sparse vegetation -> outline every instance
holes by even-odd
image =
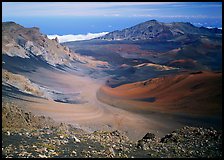
[[[181,158],[185,157],[204,158],[222,158],[222,131],[218,131],[214,129],[210,129],[186,126],[186,127],[173,131],[172,133],[160,138],[151,133],[147,133],[143,138],[136,142],[131,141],[125,134],[118,130],[110,132],[108,131],[96,131],[92,133],[87,133],[79,129],[77,129],[69,125],[57,123],[48,118],[42,117],[37,117],[20,109],[15,104],[5,103],[4,101],[2,115],[3,119],[2,138],[2,157],[10,158],[64,158],[73,157],[92,158],[96,157],[100,158],[104,157],[111,158],[115,157],[122,158]],[[30,117],[30,119],[27,123],[23,123],[25,117]],[[74,137],[79,140],[80,142],[75,141]]]

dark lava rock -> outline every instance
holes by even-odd
[[[154,139],[155,138],[155,134],[151,133],[147,133],[143,138],[144,139]]]
[[[145,145],[143,140],[139,140],[137,143],[137,148],[144,149]]]
[[[120,136],[120,132],[117,130],[114,131],[110,133],[112,134],[110,135],[115,136]]]
[[[166,134],[168,135],[164,135],[166,136],[160,139],[162,140],[159,142],[164,143],[165,143],[174,135],[170,134]]]

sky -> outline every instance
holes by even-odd
[[[155,19],[161,22],[189,22],[197,26],[213,27],[222,28],[222,2],[2,2],[2,14],[3,22],[8,21],[13,21],[25,27],[39,27],[44,34],[51,35],[80,35],[95,34],[105,32],[109,32],[126,28],[148,20]]]

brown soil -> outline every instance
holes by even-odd
[[[222,108],[221,101],[222,82],[221,84],[222,77],[222,73],[201,72],[197,74],[192,73],[188,73],[180,74],[176,76],[169,76],[147,80],[145,81],[122,85],[117,87],[113,88],[106,86],[101,87],[99,93],[99,99],[109,104],[114,105],[118,107],[122,104],[129,105],[139,110],[148,111],[154,111],[174,113],[184,113],[202,115],[210,115],[215,114],[220,112]],[[149,102],[142,100],[147,98],[153,98],[156,100],[153,102]]]

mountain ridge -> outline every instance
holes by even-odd
[[[60,44],[57,37],[51,40],[45,34],[41,33],[39,28],[37,27],[26,28],[21,25],[11,21],[8,22],[2,22],[2,55],[4,56],[6,55],[10,57],[18,57],[24,59],[32,58],[34,57],[43,61],[54,67],[59,65],[63,65],[69,67],[74,67],[74,62],[87,65],[91,67],[100,66],[105,66],[105,62],[97,61],[91,57],[82,56],[77,53],[73,52],[70,48],[62,44]]]
[[[193,34],[208,35],[221,34],[222,30],[215,28],[210,29],[203,27],[197,27],[195,26],[189,22],[175,22],[169,23],[159,22],[156,20],[148,20],[150,21],[143,22],[128,28],[126,28],[122,30],[117,30],[109,33],[103,36],[102,36],[95,39],[110,40],[149,40],[147,39],[165,40],[172,39],[184,35]]]

